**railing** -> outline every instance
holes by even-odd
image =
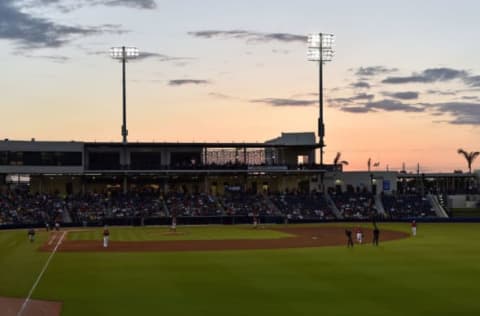
[[[237,163],[235,164],[209,164],[205,165],[201,164],[183,165],[182,164],[176,165],[164,165],[157,169],[133,168],[130,166],[120,166],[117,170],[134,171],[163,171],[186,170],[208,171],[213,170],[233,170],[254,172],[257,171],[278,171],[311,170],[319,170],[332,172],[335,171],[341,171],[341,166],[313,164],[273,164],[251,165]],[[110,171],[114,170],[110,167],[101,169],[97,168],[86,168],[85,171],[103,171],[101,170]]]

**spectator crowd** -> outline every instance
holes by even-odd
[[[230,192],[217,196],[205,193],[170,192],[164,193],[157,190],[148,188],[130,192],[126,194],[117,191],[91,192],[81,195],[66,195],[37,193],[33,194],[21,188],[0,193],[0,225],[11,224],[52,224],[57,221],[79,223],[101,222],[106,218],[158,218],[176,216],[185,217],[232,216],[273,216],[282,217],[288,220],[334,220],[337,212],[346,219],[368,219],[377,214],[374,196],[368,192],[340,192],[332,190],[325,194],[317,192],[306,193],[294,191],[261,194],[238,191]],[[381,202],[389,218],[393,219],[431,217],[437,216],[429,200],[416,193],[406,195],[382,195]]]

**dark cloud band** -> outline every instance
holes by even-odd
[[[254,99],[249,101],[252,103],[261,103],[269,105],[276,107],[299,107],[312,106],[318,103],[317,102],[316,100],[303,100],[299,99],[279,98],[264,98],[262,99]]]
[[[212,38],[231,39],[241,39],[246,40],[250,42],[269,42],[273,41],[288,42],[297,42],[306,43],[307,37],[303,35],[292,34],[288,33],[266,33],[256,32],[244,30],[230,30],[226,31],[220,30],[205,30],[203,31],[196,31],[188,32],[189,35],[200,38],[204,38],[208,39]]]
[[[464,79],[468,77],[468,73],[464,70],[459,70],[448,68],[431,68],[423,71],[419,74],[412,74],[411,76],[401,77],[388,77],[382,81],[382,83],[389,84],[395,84],[418,83],[426,83],[443,82],[450,81],[456,79]]]
[[[95,27],[71,26],[55,23],[47,19],[36,17],[24,12],[19,8],[15,6],[13,0],[2,0],[0,3],[0,39],[9,40],[18,44],[19,48],[54,48],[62,46],[68,43],[75,38],[108,33],[120,33],[124,32],[119,27],[111,25],[103,25]]]
[[[384,92],[382,93],[385,97],[386,96],[396,99],[405,100],[415,100],[419,98],[419,94],[418,92],[410,91],[407,91],[403,92]]]
[[[156,9],[157,5],[156,0],[26,0],[22,3],[25,7],[30,8],[40,6],[45,6],[49,5],[55,7],[63,12],[68,12],[85,7],[90,6],[96,6],[100,5],[112,7],[128,7],[138,9],[144,9],[149,10]]]
[[[190,79],[176,79],[174,80],[170,80],[168,84],[171,86],[194,85],[201,85],[210,84],[210,81],[208,80]]]
[[[397,68],[390,68],[382,66],[370,66],[366,67],[361,67],[354,69],[355,73],[355,75],[362,77],[376,76],[377,75],[390,73],[394,72],[398,70]]]

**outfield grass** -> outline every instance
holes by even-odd
[[[227,230],[225,226],[179,226],[177,232],[173,233],[166,227],[109,227],[111,241],[150,241],[173,240],[211,240],[234,239],[270,239],[290,237],[293,235],[268,229],[253,229],[251,225],[246,226],[231,226]],[[103,228],[91,228],[68,233],[68,240],[102,240]]]
[[[25,297],[33,284],[49,254],[37,252],[37,248],[47,239],[47,233],[36,233],[36,242],[30,243],[27,239],[27,230],[3,231],[0,230],[0,296],[6,295],[18,297]]]
[[[64,301],[63,316],[90,315],[262,315],[402,315],[476,315],[480,313],[480,261],[479,224],[419,224],[417,237],[384,243],[378,248],[366,245],[352,249],[333,247],[302,249],[211,252],[153,253],[57,253],[33,296],[38,299]],[[26,231],[0,232],[0,296],[25,296],[45,261],[47,254],[38,252],[26,241]],[[390,228],[409,231],[408,224],[380,224],[381,229]],[[223,230],[238,229],[237,227],[221,227],[216,229]]]

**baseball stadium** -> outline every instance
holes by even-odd
[[[475,315],[480,309],[477,297],[479,251],[478,238],[478,173],[412,173],[371,170],[347,172],[337,160],[333,164],[315,163],[317,144],[314,132],[306,133],[282,133],[279,137],[260,143],[101,143],[3,140],[0,144],[1,193],[0,198],[0,282],[0,315],[147,315],[165,313],[173,315],[311,315],[321,312],[327,315]]]
[[[112,47],[109,55],[122,65],[122,120],[120,141],[69,140],[5,137],[10,132],[2,127],[0,145],[0,316],[168,315],[173,316],[278,316],[309,315],[348,316],[467,316],[480,315],[480,171],[473,168],[480,151],[457,150],[459,160],[465,158],[469,171],[436,172],[429,169],[385,168],[370,158],[363,170],[349,170],[339,151],[331,161],[326,161],[326,130],[341,120],[323,113],[328,108],[351,115],[374,115],[401,111],[420,115],[432,110],[435,117],[448,113],[453,121],[434,124],[469,125],[479,109],[459,113],[480,97],[463,96],[468,104],[458,102],[403,104],[421,95],[414,91],[380,92],[389,102],[376,101],[366,90],[354,97],[326,98],[323,83],[323,68],[333,57],[333,34],[314,33],[309,36],[236,30],[225,31],[205,30],[186,33],[197,40],[244,40],[249,46],[274,42],[308,44],[308,59],[318,65],[318,92],[303,94],[316,100],[244,99],[216,92],[207,94],[224,102],[271,103],[278,107],[314,105],[315,115],[303,130],[280,128],[272,136],[258,136],[256,141],[130,141],[127,126],[126,84],[148,85],[145,80],[126,80],[126,63],[132,59],[151,59],[181,67],[198,60],[194,57],[178,57],[149,52],[141,53],[136,47]],[[71,42],[70,36],[127,36],[129,31],[112,22],[91,29],[52,23],[54,17],[65,15],[91,9],[155,10],[161,1],[23,1],[1,0],[0,5],[0,40],[13,41],[18,45],[15,58],[32,58],[21,49],[35,50],[44,44],[56,50]],[[478,91],[480,76],[474,76],[472,70],[458,71],[436,67],[404,77],[386,77],[375,84],[444,84],[453,80],[469,87],[468,92]],[[373,89],[369,78],[392,73],[399,69],[377,66],[348,72],[352,76],[362,73],[356,88],[349,80],[345,89]],[[169,82],[169,87],[210,85],[213,81],[183,77]],[[95,115],[79,130],[102,134],[101,115]],[[168,117],[182,134],[190,126],[186,118]],[[371,127],[360,119],[355,126],[332,127],[357,132]],[[28,128],[29,119],[11,115],[18,129]],[[223,118],[204,107],[211,125],[219,124]],[[429,93],[448,97],[463,90],[444,89]],[[33,58],[66,62],[61,56],[37,55]],[[291,51],[269,47],[269,53],[285,56]],[[38,96],[38,104],[47,103],[34,88],[23,93]],[[342,111],[338,105],[323,106],[325,99],[330,104],[350,102]],[[109,53],[89,50],[89,58]],[[411,139],[421,134],[412,123]],[[59,114],[48,111],[48,125]],[[265,115],[256,117],[265,126],[269,118]],[[53,9],[52,21],[43,16]],[[195,101],[198,95],[181,92]],[[249,7],[244,16],[255,15]],[[8,115],[6,106],[2,105],[2,115]],[[478,143],[465,142],[467,146],[478,147]],[[141,38],[147,30],[133,34]],[[361,108],[360,100],[370,103]]]

